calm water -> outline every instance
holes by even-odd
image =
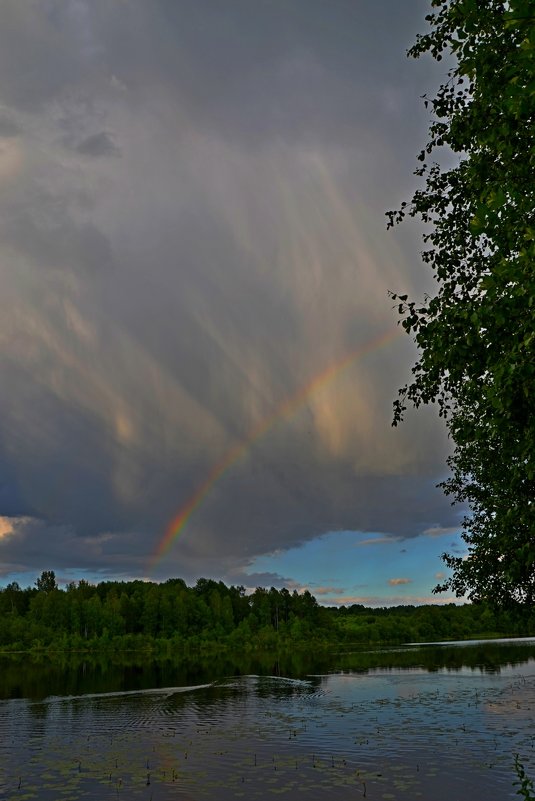
[[[276,675],[252,674],[251,663],[228,660],[203,665],[162,663],[145,666],[82,662],[30,664],[13,660],[0,663],[0,799],[141,799],[157,801],[211,799],[269,799],[279,796],[306,801],[362,798],[435,801],[515,799],[513,756],[518,752],[529,774],[535,775],[535,643],[481,645],[386,649],[324,657],[319,670],[313,671],[310,657],[290,658],[287,665],[270,657],[253,663],[264,672],[275,669]],[[210,672],[234,667],[235,675],[214,677]],[[65,678],[64,690],[57,691],[61,673]],[[170,682],[172,675],[188,682]]]

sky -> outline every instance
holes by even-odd
[[[447,475],[448,438],[434,409],[409,410],[402,426],[392,428],[392,405],[416,358],[415,346],[401,330],[389,290],[419,297],[434,288],[420,257],[422,232],[415,223],[387,232],[385,212],[409,198],[417,183],[413,174],[429,121],[421,96],[438,88],[446,68],[430,59],[412,60],[405,56],[417,33],[426,31],[427,0],[34,0],[2,0],[0,34],[0,587],[13,580],[28,587],[43,570],[54,569],[59,582],[183,578],[191,585],[201,576],[236,585],[309,589],[322,603],[382,605],[452,601],[430,592],[446,571],[439,554],[463,552],[458,530],[462,513],[435,485]]]

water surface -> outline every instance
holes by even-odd
[[[8,697],[0,703],[0,799],[133,799],[160,800],[301,798],[305,800],[357,798],[438,801],[505,799],[515,798],[513,759],[518,752],[528,772],[535,775],[535,647],[531,644],[484,644],[460,648],[387,649],[331,656],[331,668],[296,676],[243,674],[181,684],[126,689],[109,686],[103,691],[70,694],[54,692],[45,697]],[[157,674],[167,679],[171,673],[160,666]]]

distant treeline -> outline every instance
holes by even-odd
[[[373,609],[357,604],[335,608],[321,606],[310,592],[258,588],[250,595],[242,588],[202,578],[191,588],[181,579],[170,579],[164,583],[107,581],[94,585],[83,580],[58,589],[53,571],[44,571],[34,587],[22,589],[15,581],[0,590],[0,650],[24,650],[169,649],[186,651],[231,648],[250,651],[314,643],[318,645],[345,645],[353,643],[399,643],[413,641],[431,641],[500,635],[523,636],[535,633],[535,612],[514,618],[510,613],[494,611],[482,604],[402,606]]]

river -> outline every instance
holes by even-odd
[[[535,777],[535,640],[362,649],[343,654],[221,658],[198,662],[149,662],[133,655],[128,658],[33,662],[24,657],[0,660],[0,798],[8,801],[76,799],[143,799],[147,801],[300,798],[304,801],[360,799],[406,801],[499,801],[516,798],[514,755],[518,753],[527,773]]]

